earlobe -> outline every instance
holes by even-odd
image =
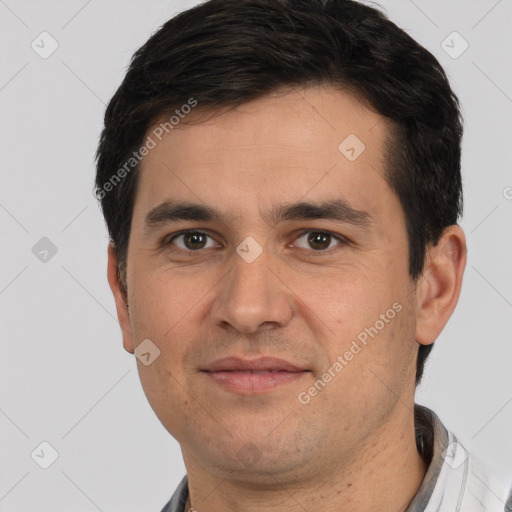
[[[432,344],[437,338],[448,321],[454,310],[459,299],[466,262],[466,256],[467,250],[464,232],[457,224],[446,229],[438,244],[428,248],[424,268],[416,289],[416,296],[418,309],[416,329],[416,341],[423,345]]]
[[[111,241],[108,246],[108,257],[107,276],[110,287],[114,297],[118,319],[121,328],[123,340],[123,345],[126,351],[133,354],[134,352],[134,346],[132,328],[129,316],[129,306],[127,298],[120,281],[118,271],[116,250],[114,245]]]

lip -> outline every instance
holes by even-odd
[[[213,362],[203,371],[211,380],[231,392],[243,394],[255,394],[264,393],[286,384],[293,382],[303,377],[309,370],[297,366],[285,360],[272,357],[262,357],[253,360],[249,360],[237,357],[227,357]]]
[[[285,360],[273,357],[261,357],[253,360],[249,360],[238,357],[226,357],[215,361],[206,367],[205,371],[211,372],[226,371],[264,371],[266,370],[276,372],[281,371],[294,372],[305,371],[305,368],[300,368]]]

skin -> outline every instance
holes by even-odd
[[[128,297],[124,296],[117,276],[115,246],[108,246],[108,280],[115,298],[125,349],[131,354],[144,339],[151,339],[161,354],[149,367],[137,360],[141,382],[149,402],[165,428],[180,442],[189,480],[191,505],[200,512],[241,511],[404,511],[420,486],[427,467],[416,450],[413,416],[416,358],[419,345],[435,341],[457,305],[466,258],[465,236],[459,226],[450,226],[436,247],[429,247],[423,275],[415,286],[408,273],[408,248],[403,209],[384,178],[385,141],[389,128],[386,121],[351,95],[325,85],[301,90],[282,90],[205,120],[194,114],[169,134],[144,158],[135,202],[127,260]],[[216,359],[233,355],[252,360],[261,355],[280,357],[308,371],[297,380],[264,393],[236,394],[214,383],[201,369]],[[266,215],[271,206],[300,201],[324,201],[342,198],[372,218],[368,227],[327,219],[270,222]],[[179,221],[146,233],[143,219],[153,207],[168,199],[206,204],[221,210],[225,218],[213,221]],[[374,324],[397,302],[403,307],[306,406],[298,401],[298,394],[308,390],[349,347],[358,334]],[[182,229],[197,229],[209,235],[200,250],[191,250],[183,236],[163,246],[163,242]],[[349,161],[337,148],[349,134],[355,134],[367,147],[355,161]],[[238,255],[236,247],[250,235],[264,250],[251,264]],[[331,237],[323,248],[308,242],[308,233],[321,231],[345,238],[345,243]]]

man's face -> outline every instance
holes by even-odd
[[[181,444],[186,462],[222,472],[275,475],[298,474],[305,468],[325,466],[354,458],[362,446],[397,419],[411,413],[401,401],[412,401],[416,360],[414,289],[408,273],[408,252],[404,213],[384,177],[384,143],[388,128],[385,120],[345,92],[320,87],[268,96],[206,121],[189,124],[192,117],[170,132],[142,161],[129,242],[127,274],[130,323],[124,334],[124,346],[130,352],[148,338],[161,352],[150,366],[137,362],[142,385],[149,401],[164,426]],[[178,219],[165,221],[164,208],[147,223],[148,213],[165,202],[193,204],[216,212],[210,220]],[[338,201],[337,218],[310,218],[313,208],[289,208],[301,202],[319,207]],[[301,371],[292,372],[282,363],[261,362],[261,367],[273,372],[252,374],[246,371],[262,356],[282,359]],[[215,361],[230,357],[241,359],[227,367]],[[200,233],[176,236],[185,229]],[[271,215],[289,210],[281,219]]]

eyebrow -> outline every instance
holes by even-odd
[[[299,220],[327,219],[349,224],[359,227],[370,228],[373,223],[373,219],[367,211],[355,209],[344,198],[331,201],[325,201],[317,203],[311,202],[303,202],[291,203],[275,206],[265,215],[270,223],[277,224],[284,221]],[[163,202],[149,211],[145,217],[144,230],[148,234],[157,228],[180,221],[197,221],[210,222],[218,220],[225,222],[227,218],[214,208],[210,206],[194,203],[168,200]]]

